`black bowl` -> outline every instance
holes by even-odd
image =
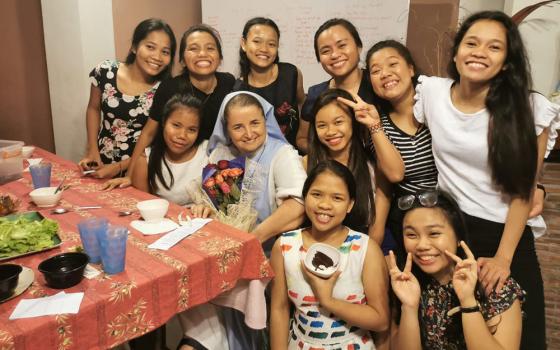
[[[19,275],[23,269],[20,265],[10,264],[4,264],[0,266],[0,300],[7,298],[12,295],[14,290],[18,283]]]
[[[70,252],[57,255],[45,260],[38,265],[38,270],[43,273],[47,284],[49,287],[57,289],[63,289],[71,287],[77,284],[82,280],[84,269],[89,261],[89,257],[86,254],[77,252]]]

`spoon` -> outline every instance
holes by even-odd
[[[127,210],[123,210],[118,212],[118,216],[128,216],[133,214],[134,212],[135,211]]]
[[[59,207],[60,208],[55,208],[51,210],[51,213],[54,214],[63,214],[69,212],[70,210],[65,208]],[[102,206],[82,206],[80,207],[76,207],[75,210],[98,209],[102,208],[100,207]]]
[[[64,177],[63,178],[59,185],[56,189],[54,193],[55,194],[56,194],[60,191],[61,191],[63,185],[66,179],[66,176]]]

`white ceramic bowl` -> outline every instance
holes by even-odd
[[[32,191],[29,194],[33,202],[39,207],[49,207],[54,206],[58,203],[61,198],[63,190],[58,192],[59,193],[54,194],[56,187],[42,187],[44,188],[39,188]]]
[[[340,261],[340,252],[336,248],[326,244],[320,243],[314,243],[307,251],[304,261],[305,266],[309,271],[318,276],[324,278],[328,278],[338,269]]]
[[[30,158],[32,155],[35,149],[35,147],[33,146],[23,146],[22,149],[22,157],[25,158]]]
[[[141,215],[146,222],[154,222],[161,221],[167,213],[169,204],[168,200],[162,199],[154,199],[150,200],[142,201],[137,203],[137,207]]]

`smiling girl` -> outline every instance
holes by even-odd
[[[159,196],[180,205],[192,204],[192,199],[188,196],[187,187],[191,181],[199,179],[203,168],[208,162],[206,154],[207,141],[203,140],[199,131],[200,123],[201,103],[196,97],[189,95],[175,95],[166,104],[163,111],[162,121],[151,147],[146,149],[146,155],[141,157],[135,166],[135,170],[131,185],[139,189]]]
[[[467,233],[462,214],[456,202],[448,195],[442,192],[431,191],[402,197],[398,201],[400,209],[405,210],[403,224],[403,234],[404,248],[407,253],[405,266],[402,272],[397,265],[394,254],[390,253],[390,272],[392,289],[400,304],[394,313],[392,329],[392,348],[397,350],[432,349],[519,349],[522,320],[520,302],[524,297],[524,293],[516,282],[511,278],[507,278],[500,293],[493,292],[487,297],[478,282],[478,269],[475,257],[465,242]],[[400,256],[401,261],[406,259]]]
[[[357,95],[364,105],[360,107],[366,109],[366,105],[375,103],[376,97],[372,90],[366,73],[359,67],[360,55],[363,45],[356,27],[346,19],[332,18],[323,23],[316,31],[314,37],[314,47],[316,59],[331,78],[328,80],[310,87],[302,109],[299,131],[297,137],[297,142],[299,149],[308,152],[308,143],[309,123],[313,115],[313,107],[319,95],[326,90],[332,88],[339,88],[347,91],[357,100]],[[401,181],[404,171],[404,165],[395,149],[388,157],[383,155],[376,159],[380,168],[391,182]],[[368,143],[370,148],[390,150],[390,147],[386,147],[389,142],[384,134],[380,123],[366,124],[364,130],[359,132],[369,136]]]
[[[558,123],[558,108],[537,93],[530,93],[531,79],[524,47],[518,28],[508,16],[501,12],[488,11],[474,14],[465,20],[455,37],[449,68],[450,79],[419,77],[414,114],[418,121],[427,124],[431,131],[434,157],[439,172],[438,185],[457,199],[459,206],[464,213],[471,237],[471,248],[478,259],[481,283],[487,294],[501,290],[510,274],[527,292],[527,300],[523,307],[527,317],[523,325],[522,349],[542,349],[546,348],[543,285],[539,263],[535,252],[534,237],[544,233],[545,225],[541,217],[528,221],[531,199],[536,186],[536,175],[544,158],[547,146],[552,147],[557,134],[551,124]]]
[[[338,89],[329,89],[322,93],[317,100],[314,107],[313,117],[311,121],[312,127],[309,134],[309,154],[303,158],[304,167],[310,171],[319,163],[328,159],[333,159],[348,167],[352,173],[357,183],[361,184],[361,189],[356,195],[356,199],[351,212],[348,216],[347,225],[360,232],[369,232],[371,237],[380,245],[384,236],[373,237],[373,221],[375,217],[374,193],[375,189],[375,176],[374,165],[369,158],[359,131],[359,122],[355,115],[354,110],[337,100],[339,97],[352,101],[352,96],[344,90]]]
[[[135,28],[129,53],[124,63],[114,60],[105,60],[90,72],[91,83],[90,98],[87,106],[86,119],[88,144],[86,156],[78,162],[82,170],[96,169],[92,176],[100,178],[111,178],[124,173],[128,167],[130,159],[142,129],[148,119],[154,95],[160,85],[160,81],[170,76],[176,47],[175,36],[168,24],[158,19],[148,19],[143,21]]]
[[[239,53],[240,76],[234,87],[234,91],[245,90],[256,93],[264,98],[273,105],[276,119],[285,137],[289,143],[296,147],[296,136],[298,128],[300,107],[305,97],[303,86],[303,78],[300,70],[290,63],[280,62],[278,53],[280,34],[279,28],[271,18],[255,17],[246,22],[243,31]]]
[[[220,106],[225,96],[232,91],[235,79],[230,73],[216,71],[223,60],[221,43],[217,31],[208,25],[198,24],[187,29],[181,38],[179,50],[179,61],[184,68],[182,74],[163,82],[154,98],[154,103],[150,113],[150,117],[142,131],[137,148],[132,157],[134,164],[154,138],[162,117],[163,107],[172,96],[178,93],[185,94],[190,94],[198,98],[202,103],[201,119],[199,131],[203,139],[208,139],[212,133]],[[120,187],[127,187],[130,183],[130,178],[134,172],[133,168],[127,172],[127,176],[107,182],[107,188]]]
[[[414,61],[408,49],[402,44],[394,40],[385,40],[374,44],[368,51],[366,56],[367,70],[374,91],[379,98],[379,112],[384,131],[391,142],[398,150],[405,165],[404,177],[401,181],[392,186],[382,173],[377,174],[379,190],[376,197],[376,210],[375,226],[372,233],[376,236],[380,236],[384,233],[386,224],[397,241],[402,242],[401,226],[402,222],[402,213],[397,207],[396,199],[405,194],[411,194],[436,188],[437,180],[437,171],[432,152],[430,129],[415,119],[413,113],[415,86],[418,80],[418,72]]]
[[[389,310],[387,294],[388,282],[386,266],[379,246],[365,235],[345,227],[343,222],[352,209],[356,195],[356,185],[352,173],[343,165],[333,160],[328,160],[320,163],[311,170],[303,188],[305,213],[311,223],[310,227],[284,233],[275,244],[272,251],[271,262],[276,276],[272,283],[271,323],[271,349],[376,349],[369,331],[380,332],[386,330],[389,324]],[[311,245],[318,242],[336,247],[342,256],[339,270],[326,279],[315,276],[300,262]],[[295,306],[295,313],[290,318],[290,302]]]

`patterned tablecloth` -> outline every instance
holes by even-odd
[[[0,186],[0,193],[9,194],[22,200],[17,211],[38,211],[44,216],[58,221],[60,228],[58,233],[64,243],[56,249],[8,261],[34,269],[35,279],[32,285],[21,295],[0,305],[0,349],[103,349],[115,346],[157,328],[176,314],[198,304],[204,303],[234,288],[239,280],[241,285],[259,285],[257,295],[274,274],[262,251],[259,241],[253,236],[220,223],[213,221],[194,234],[167,251],[148,249],[148,245],[158,239],[161,235],[145,236],[129,226],[130,221],[140,219],[138,214],[121,218],[116,214],[120,210],[134,210],[138,201],[153,198],[152,195],[130,188],[107,191],[100,191],[103,181],[81,176],[75,164],[43,150],[37,149],[32,157],[53,163],[52,184],[57,185],[64,176],[71,187],[65,191],[59,205],[73,210],[67,214],[52,215],[49,209],[38,208],[31,202],[28,194],[32,188],[30,174],[26,171],[23,178]],[[101,274],[93,279],[85,279],[65,292],[85,292],[84,297],[78,314],[68,314],[13,320],[8,319],[18,302],[24,298],[35,298],[52,295],[60,292],[46,286],[43,276],[36,270],[40,262],[51,256],[73,250],[81,244],[76,224],[81,220],[91,216],[107,217],[112,224],[127,225],[131,232],[127,245],[125,272],[114,275]],[[252,309],[253,316],[257,313],[253,326],[259,329],[266,317],[262,306]],[[184,208],[171,204],[167,215],[174,220]],[[75,210],[76,206],[100,205],[103,209]],[[249,294],[248,289],[236,294],[232,299]],[[241,308],[250,307],[250,303],[244,299]],[[231,300],[222,303],[233,305],[237,302]]]

